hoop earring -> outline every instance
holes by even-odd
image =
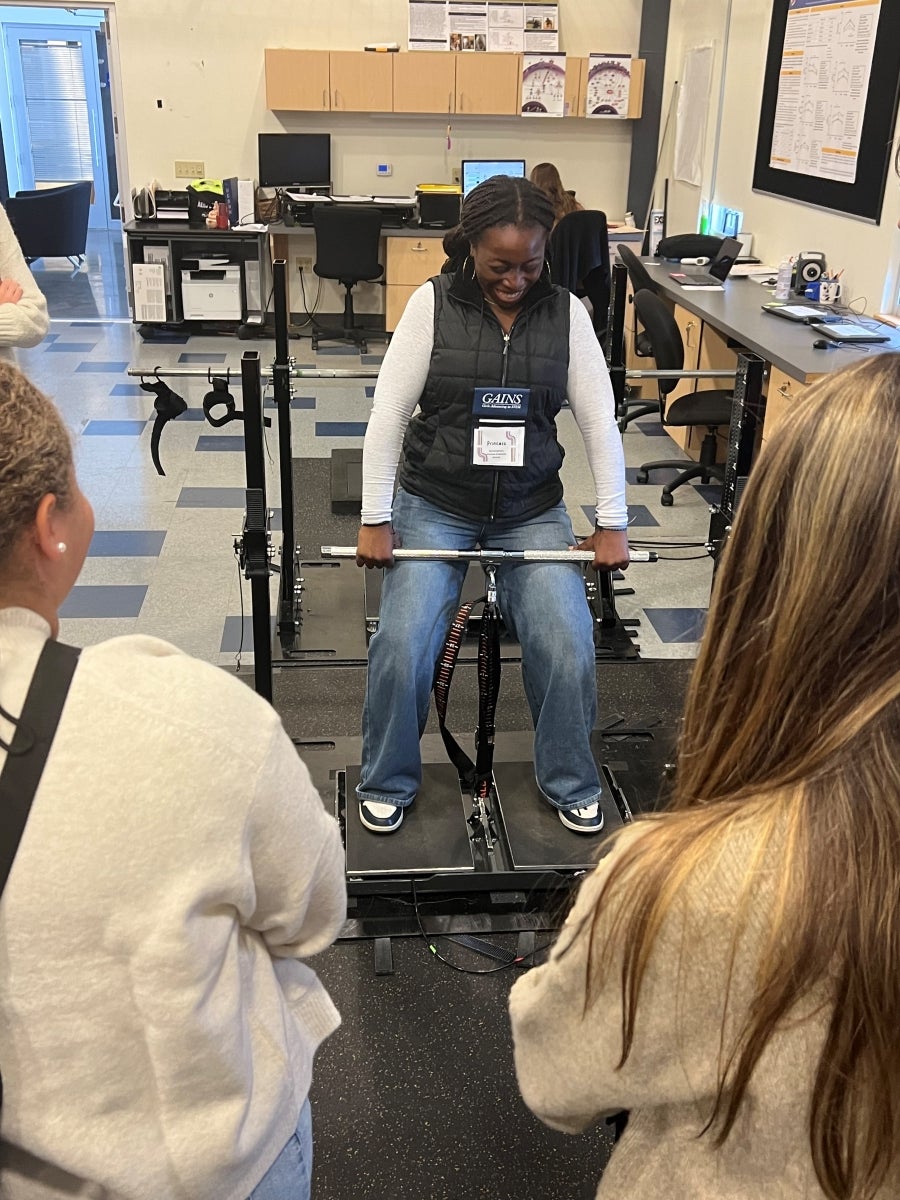
[[[464,278],[469,277],[467,278],[474,279],[475,277],[475,270],[473,261],[468,253],[462,265],[462,273]],[[467,276],[467,269],[471,264],[471,275]]]
[[[551,270],[551,266],[548,258],[545,257],[544,264],[544,270],[546,273],[548,282],[552,284]]]

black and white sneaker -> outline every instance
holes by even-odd
[[[575,832],[586,834],[597,834],[603,829],[603,815],[599,803],[595,803],[579,808],[565,810],[561,809],[557,810],[560,821],[567,828]]]
[[[359,804],[359,814],[362,825],[367,829],[376,833],[392,833],[400,827],[403,819],[403,807],[390,804],[366,800],[361,800]]]

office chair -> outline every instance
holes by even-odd
[[[550,236],[548,247],[551,281],[581,297],[587,297],[591,304],[593,325],[599,341],[603,342],[607,331],[610,297],[610,266],[607,221],[606,214],[595,210],[579,210],[566,215],[557,223]]]
[[[619,259],[626,266],[634,295],[641,290],[657,293],[657,285],[648,270],[627,244],[619,244],[616,248]],[[658,403],[629,398],[630,388],[626,386],[626,392],[623,404],[618,415],[618,426],[621,432],[625,431],[630,422],[642,416],[657,413]],[[638,357],[653,358],[653,349],[645,331],[636,329],[634,349]]]
[[[666,413],[665,398],[678,384],[678,374],[684,365],[684,348],[680,330],[673,314],[661,297],[644,289],[634,295],[635,309],[650,339],[657,368],[662,371],[672,370],[673,377],[659,380],[659,413],[663,426],[682,426],[705,425],[708,431],[702,443],[699,462],[682,471],[674,481],[665,485],[661,495],[662,506],[672,506],[674,489],[697,477],[705,484],[711,477],[724,482],[725,468],[716,464],[717,449],[716,428],[730,424],[734,392],[729,389],[696,391],[675,399]],[[661,468],[683,468],[683,460],[665,460],[641,464],[637,477],[637,483],[647,483],[650,471]]]
[[[378,259],[381,230],[381,212],[376,208],[341,204],[315,205],[313,220],[316,239],[316,260],[313,267],[315,274],[321,278],[337,280],[345,287],[345,297],[343,326],[339,329],[316,329],[312,335],[312,348],[316,351],[320,340],[339,340],[357,344],[365,354],[369,337],[381,335],[376,331],[356,327],[352,293],[353,286],[360,281],[375,281],[382,277],[384,270]]]
[[[81,266],[85,252],[93,183],[88,180],[40,190],[19,192],[7,200],[6,210],[24,257],[29,264],[40,258],[53,257],[66,257],[77,267]]]

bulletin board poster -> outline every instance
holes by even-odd
[[[462,3],[451,0],[449,7],[449,48],[453,51],[483,52],[487,50],[488,26],[487,1]]]
[[[598,118],[626,118],[628,113],[631,79],[631,55],[590,53],[586,94],[586,116]]]
[[[559,11],[558,4],[527,3],[524,7],[524,49],[526,53],[557,53],[559,49]]]
[[[863,126],[882,0],[790,0],[783,43],[769,163],[771,169],[798,173],[818,179],[855,184]]]
[[[564,116],[565,100],[566,54],[527,54],[523,55],[521,115],[533,117],[560,117]]]
[[[447,0],[410,0],[408,12],[409,22],[408,45],[410,51],[447,51],[449,47],[449,8]]]
[[[524,49],[524,24],[525,20],[523,4],[511,4],[488,2],[488,51],[521,53]]]

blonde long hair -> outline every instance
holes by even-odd
[[[577,201],[564,187],[558,170],[553,164],[544,162],[536,165],[532,170],[530,177],[531,182],[546,194],[553,206],[556,221],[579,208]]]
[[[603,947],[595,945],[599,913],[613,888],[620,902],[610,935],[623,950],[623,1063],[632,1048],[641,987],[656,937],[677,893],[735,831],[752,831],[757,863],[771,844],[779,846],[774,921],[759,967],[757,991],[736,1041],[723,1056],[715,1104],[707,1127],[719,1146],[728,1138],[758,1059],[784,1016],[816,988],[830,997],[828,1022],[811,1098],[809,1132],[813,1165],[829,1200],[866,1200],[886,1181],[900,1140],[900,354],[885,354],[858,363],[812,386],[753,470],[717,579],[701,652],[690,684],[671,813],[621,854],[593,913],[586,1004],[594,1000],[602,980]],[[753,898],[749,875],[735,916],[735,949]]]

